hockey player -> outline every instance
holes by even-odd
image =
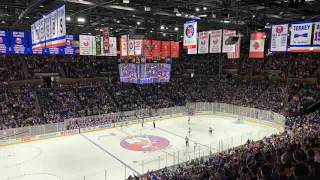
[[[186,139],[186,147],[189,147],[189,140],[187,136],[186,135],[185,141]]]
[[[213,130],[210,126],[209,129],[209,134],[212,135]]]
[[[191,134],[191,128],[189,126],[189,132],[188,130],[189,133],[189,137]]]
[[[190,124],[190,116],[188,119],[188,124]]]
[[[121,121],[121,130],[123,126],[123,121]]]
[[[141,123],[142,121],[142,128],[144,124],[144,119],[143,117]]]
[[[153,125],[155,129],[156,123],[155,125],[155,120],[153,120]]]

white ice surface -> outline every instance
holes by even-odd
[[[3,147],[0,147],[0,180],[98,180],[105,180],[105,176],[109,180],[117,180],[123,179],[134,173],[144,173],[149,169],[157,169],[198,157],[201,155],[207,155],[210,151],[213,153],[223,149],[242,144],[250,137],[254,140],[260,139],[277,131],[267,126],[246,122],[242,124],[235,124],[236,119],[216,116],[196,116],[191,118],[191,125],[188,124],[188,117],[180,117],[156,122],[156,128],[154,129],[151,122],[145,124],[141,128],[141,124],[124,127],[121,131],[120,127],[99,131],[58,138],[26,143]],[[137,135],[150,135],[159,136],[167,139],[170,143],[167,148],[150,152],[133,151],[124,148],[119,144],[123,138]],[[186,148],[184,139],[188,134],[189,127],[191,127],[190,147]],[[213,135],[209,135],[209,126],[214,129]],[[195,141],[199,145],[194,149]]]

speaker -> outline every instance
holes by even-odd
[[[129,39],[133,39],[140,40],[144,38],[146,33],[146,29],[140,28],[133,28],[133,29],[129,31]]]
[[[234,37],[229,37],[225,42],[226,45],[232,45],[236,44],[239,39],[239,37],[237,36],[232,36]]]

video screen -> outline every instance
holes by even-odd
[[[138,75],[137,70],[137,68],[136,64],[132,64],[122,63],[123,64],[119,64],[119,68],[120,80],[121,82],[136,83],[138,82],[137,73]]]
[[[169,64],[159,63],[156,63],[152,64],[146,64],[145,68],[141,68],[141,73],[140,84],[150,83],[169,82],[170,78],[171,65]]]

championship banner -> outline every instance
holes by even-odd
[[[55,43],[51,40],[59,38],[58,37],[58,24],[57,11],[55,10],[51,12],[49,16],[51,17],[50,21],[50,25],[51,37],[47,40],[46,44],[47,42],[47,47],[54,47],[53,43]]]
[[[291,28],[290,48],[290,52],[310,52],[312,31],[312,22],[293,22]]]
[[[170,44],[171,46],[170,41],[161,41],[161,43],[162,55],[160,56],[165,57],[169,57],[167,56],[171,57],[171,51]]]
[[[89,35],[79,35],[80,51],[80,55],[91,55],[95,54],[93,52],[93,39],[96,37]]]
[[[171,57],[174,58],[179,58],[179,42],[170,41],[172,42],[170,42],[171,44]]]
[[[128,55],[130,56],[134,56],[135,52],[135,40],[133,40],[129,39],[128,42]]]
[[[199,32],[199,36],[198,49],[198,54],[203,54],[208,53],[209,41],[209,32]]]
[[[44,43],[40,44],[41,43],[40,40],[40,20],[37,21],[33,24],[31,25],[32,45],[32,53],[37,54],[42,54],[42,49],[43,49],[45,44]]]
[[[120,39],[120,56],[127,56],[128,54],[128,35],[122,35]]]
[[[287,50],[288,32],[289,28],[289,24],[281,24],[277,25],[272,25],[271,30],[270,50],[272,52],[286,52]]]
[[[9,31],[7,30],[1,30],[0,33],[0,54],[9,54]]]
[[[184,22],[184,35],[183,44],[183,48],[186,49],[196,48],[197,44],[197,20],[195,19],[193,20],[188,20]]]
[[[66,26],[65,9],[65,5],[60,6],[62,7],[57,8],[58,24],[57,39],[52,39],[51,47],[62,47],[66,45]]]
[[[152,55],[154,57],[160,57],[161,56],[160,52],[161,54],[161,41],[156,40],[152,40],[152,44],[153,48]]]
[[[134,55],[140,56],[142,53],[142,40],[134,40],[135,45],[134,48]]]
[[[14,54],[26,54],[27,52],[27,33],[23,31],[10,31],[11,37],[11,53]]]
[[[187,54],[197,54],[197,45],[196,48],[192,48],[187,50]]]
[[[320,52],[320,22],[318,19],[315,23],[314,29],[314,33],[313,48],[313,52]]]
[[[221,53],[221,46],[222,34],[222,30],[214,30],[216,31],[211,31],[210,36],[210,48],[209,53]]]
[[[253,33],[251,34],[250,43],[250,49],[249,58],[264,58],[264,54],[265,38],[265,33],[263,32],[256,32],[258,33]]]
[[[147,48],[151,46],[151,40],[142,40],[142,44],[143,48],[142,47],[143,50],[142,55],[147,57],[151,57],[152,56],[151,52],[152,54],[151,50],[147,50],[149,49]]]
[[[63,47],[63,53],[61,54],[68,55],[76,55],[76,48],[73,48],[71,45],[71,41],[72,41],[76,40],[76,36],[74,35],[66,35],[66,45],[64,49]]]
[[[107,56],[117,56],[117,38],[115,37],[109,37],[109,53],[104,54]]]
[[[235,52],[235,45],[226,45],[226,40],[231,37],[234,36],[236,36],[236,31],[230,30],[223,30],[223,45],[222,52],[225,53],[231,52]]]
[[[51,36],[51,25],[50,27],[51,21],[51,17],[52,16],[49,15],[45,16],[44,20],[45,32],[45,43],[48,48],[51,44],[51,40],[50,42]]]
[[[105,50],[103,50],[105,54],[108,53],[109,53],[109,29],[110,28],[106,27],[102,29],[103,43],[103,49]]]

